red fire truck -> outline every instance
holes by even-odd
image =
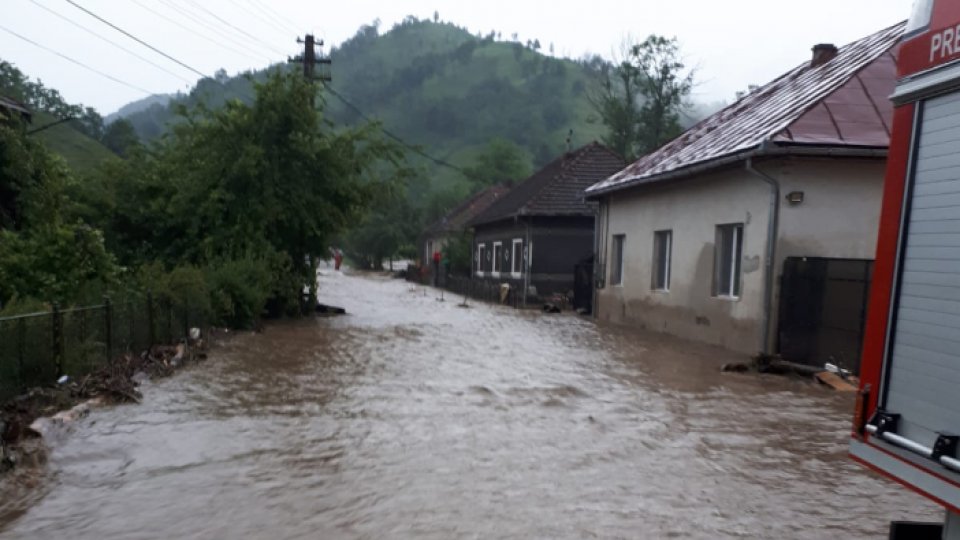
[[[960,0],[916,0],[913,15],[907,26],[898,58],[898,84],[892,98],[895,108],[885,182],[875,267],[862,357],[861,380],[850,450],[853,459],[944,506],[947,520],[931,537],[960,540],[960,362]],[[925,537],[918,531],[897,535],[893,524],[890,538]]]

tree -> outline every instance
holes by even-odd
[[[434,14],[433,15],[433,21],[436,23],[440,22],[439,21],[439,15],[438,11],[435,10]]]
[[[65,187],[70,181],[68,170],[61,160],[53,156],[39,143],[15,127],[0,124],[0,308],[15,298],[34,298],[46,301],[72,302],[82,297],[94,283],[105,283],[113,280],[118,270],[112,258],[106,251],[101,233],[81,222],[64,223]]]
[[[116,154],[122,157],[127,156],[130,149],[140,144],[140,140],[133,126],[128,120],[121,118],[111,123],[107,126],[101,139],[101,143]]]
[[[385,193],[377,198],[375,205],[359,226],[352,228],[345,238],[346,253],[363,269],[380,270],[384,259],[415,253],[416,236],[420,231],[422,222],[418,211],[411,205],[407,193],[395,191]]]
[[[501,183],[515,182],[524,179],[532,173],[530,162],[523,149],[511,141],[501,138],[495,138],[490,140],[485,148],[474,161],[474,165],[464,170],[478,189]]]
[[[629,160],[653,151],[681,133],[680,115],[686,108],[686,102],[693,85],[693,71],[686,71],[676,39],[652,35],[642,42],[629,45],[624,59],[615,65],[604,70],[601,77],[600,92],[592,98],[594,106],[608,128],[608,133],[604,140],[606,144]]]

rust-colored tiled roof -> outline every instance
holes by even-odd
[[[594,214],[593,203],[584,202],[584,189],[622,169],[625,163],[617,154],[597,142],[593,142],[576,150],[560,156],[520,183],[473,220],[470,224],[475,225],[492,222],[521,215],[554,216],[588,216]]]
[[[896,58],[905,23],[899,23],[840,48],[833,58],[817,67],[806,62],[702,121],[659,149],[641,158],[616,174],[590,187],[587,195],[595,195],[661,179],[668,174],[672,177],[693,166],[703,166],[751,150],[772,146],[780,148],[802,146],[885,148],[889,145],[889,132],[892,119],[892,106],[889,100],[896,83]]]
[[[470,221],[509,191],[509,187],[498,183],[469,197],[424,230],[424,236],[439,235],[463,230]]]

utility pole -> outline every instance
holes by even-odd
[[[288,58],[288,63],[302,63],[304,77],[309,81],[320,81],[324,82],[332,80],[328,72],[322,71],[318,76],[315,69],[316,65],[331,65],[331,59],[322,55],[318,56],[316,50],[317,46],[322,47],[324,44],[322,40],[318,43],[315,41],[315,37],[311,34],[306,34],[302,39],[298,37],[297,42],[304,45],[304,51],[302,54],[292,58]]]
[[[322,71],[318,76],[315,69],[317,65],[327,66],[331,65],[331,59],[322,55],[318,56],[316,50],[316,46],[323,47],[323,41],[317,42],[312,34],[306,34],[303,39],[297,37],[297,43],[304,44],[304,50],[302,54],[292,58],[288,58],[288,63],[303,63],[303,76],[312,86],[315,81],[327,82],[332,80],[328,71]],[[308,312],[312,312],[317,303],[317,295],[318,285],[317,281],[318,257],[312,254],[307,254],[311,282],[309,286]],[[311,109],[315,110],[315,87],[309,97]]]

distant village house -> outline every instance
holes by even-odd
[[[586,188],[623,168],[624,160],[601,144],[594,142],[559,157],[511,189],[470,223],[474,231],[474,249],[473,272],[476,279],[507,283],[527,296],[544,298],[554,294],[570,295],[574,288],[575,267],[579,264],[588,269],[592,268],[596,203],[584,201],[583,194]],[[589,304],[592,299],[591,279],[588,274],[585,303]]]

